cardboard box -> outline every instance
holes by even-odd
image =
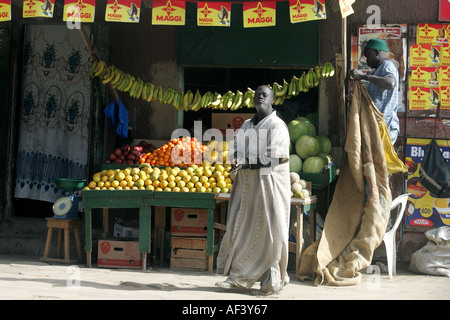
[[[113,268],[129,268],[138,269],[142,267],[142,260],[141,255],[139,251],[139,241],[122,241],[102,240],[98,240],[98,267]]]
[[[237,130],[241,127],[245,120],[250,119],[255,114],[251,113],[212,113],[211,117],[212,128],[218,129],[225,134],[227,129]]]
[[[207,209],[176,208],[171,208],[171,232],[173,235],[184,236],[206,236],[207,232]]]

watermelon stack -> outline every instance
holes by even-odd
[[[315,126],[306,117],[299,117],[287,123],[292,146],[290,158],[290,171],[293,172],[320,173],[324,167],[333,160],[329,153],[331,150],[332,145],[330,139],[324,136],[317,136]]]

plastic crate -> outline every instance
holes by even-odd
[[[321,173],[313,173],[299,172],[300,177],[303,179],[312,183],[312,189],[320,189],[326,186],[336,179],[337,175],[336,174],[336,169],[334,163],[330,163],[326,168],[325,166]]]

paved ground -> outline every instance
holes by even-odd
[[[447,300],[450,296],[450,278],[414,274],[401,268],[393,279],[389,279],[387,274],[370,274],[364,273],[361,284],[349,287],[314,286],[310,283],[299,282],[291,273],[291,281],[278,295],[262,296],[256,288],[250,291],[230,290],[218,288],[213,284],[226,278],[221,275],[195,271],[177,271],[166,268],[151,268],[147,271],[127,269],[86,268],[84,265],[72,266],[44,263],[35,258],[0,255],[0,299],[5,300],[131,300],[195,300],[199,301],[216,300],[228,301],[251,300],[269,301],[274,300],[314,300],[323,299],[332,300],[363,299],[376,300],[380,299],[395,300]]]

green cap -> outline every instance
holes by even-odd
[[[378,39],[370,39],[367,43],[365,47],[366,49],[370,49],[369,48],[387,52],[388,50],[386,42],[382,40]]]

